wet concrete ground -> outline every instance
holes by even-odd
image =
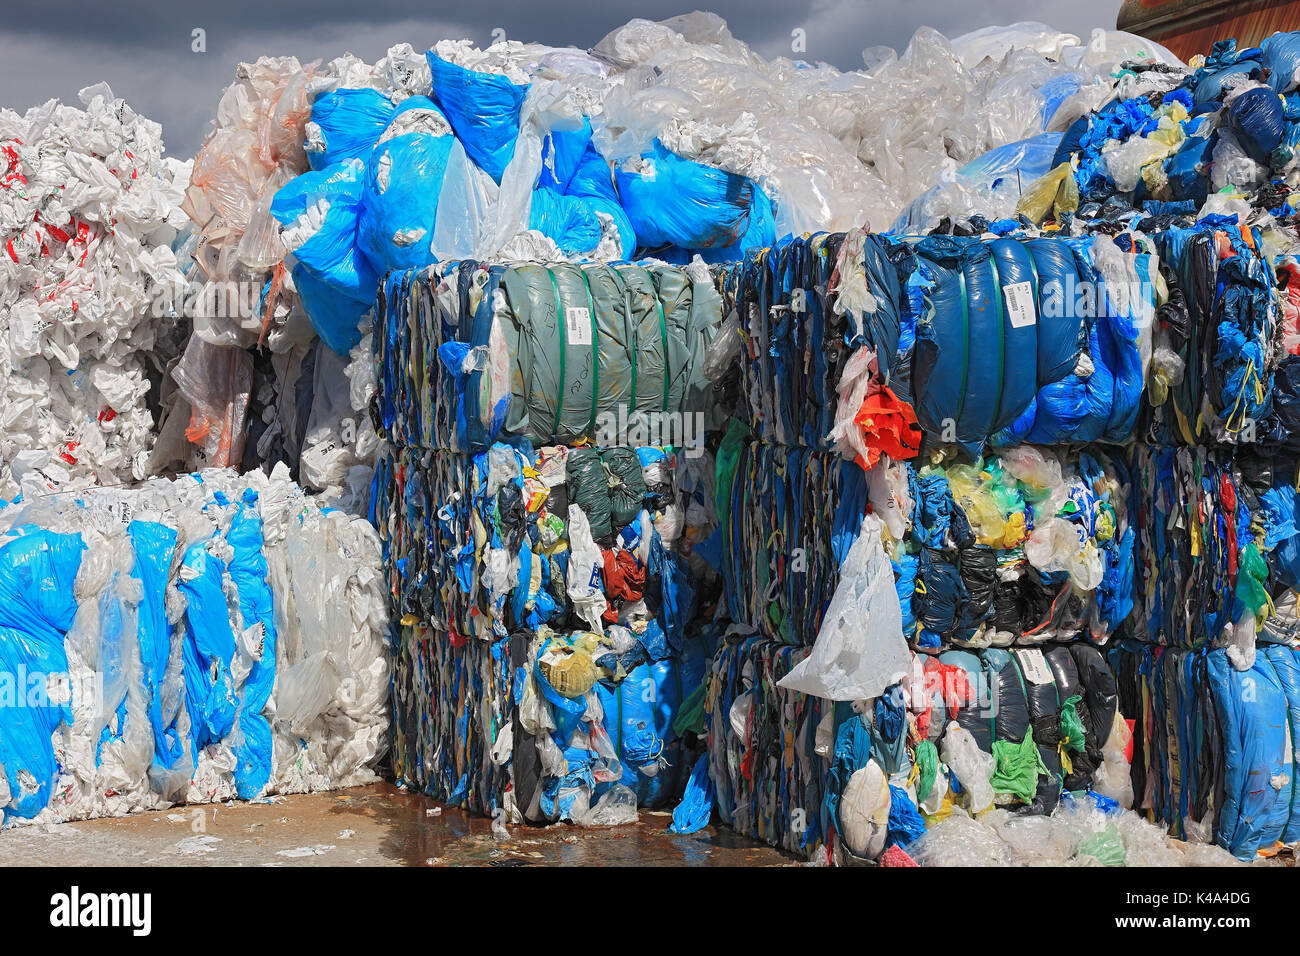
[[[176,808],[119,818],[43,827],[23,827],[0,832],[0,865],[325,866],[536,866],[561,865],[644,866],[784,866],[796,861],[784,853],[719,827],[686,836],[667,834],[670,814],[643,811],[637,825],[598,829],[580,829],[566,825],[546,827],[509,827],[509,840],[494,838],[489,820],[439,805],[429,798],[385,783],[321,794],[275,797],[274,802]]]

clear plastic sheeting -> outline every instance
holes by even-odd
[[[320,267],[314,256],[341,248],[356,258],[353,236],[318,236],[324,225],[338,231],[329,200],[318,196],[290,218],[295,230],[285,237],[270,207],[278,190],[311,168],[311,159],[325,153],[330,132],[313,119],[313,102],[337,89],[361,93],[384,104],[389,120],[404,100],[430,91],[428,65],[408,44],[398,44],[373,66],[349,54],[326,63],[302,63],[294,57],[264,57],[238,66],[235,79],[218,102],[213,130],[197,156],[183,206],[197,233],[192,263],[187,271],[195,338],[208,347],[202,370],[193,358],[177,370],[181,396],[169,412],[183,422],[191,447],[180,463],[189,466],[250,466],[262,462],[255,444],[246,457],[244,437],[250,412],[266,411],[254,393],[252,373],[224,374],[230,367],[249,367],[248,358],[222,357],[214,349],[241,352],[259,347],[281,356],[315,338],[312,321],[340,331],[331,341],[345,355],[359,336],[357,323],[368,311],[377,277],[367,269],[351,295],[337,298],[292,253],[295,243],[309,245],[302,258]],[[317,444],[351,433],[347,379],[333,375],[315,392],[323,398],[314,433]],[[337,486],[311,483],[321,467],[302,477],[317,491]],[[325,409],[343,409],[343,415],[325,422]],[[337,478],[336,469],[325,467],[325,481]]]
[[[172,245],[187,222],[178,208],[189,176],[189,164],[163,157],[162,127],[139,114],[103,84],[80,91],[81,109],[51,100],[22,114],[0,109],[0,367],[4,388],[0,427],[0,498],[12,498],[23,475],[40,482],[48,491],[144,478],[156,423],[146,398],[174,315],[182,279]]]
[[[389,657],[385,641],[388,612],[379,569],[379,538],[366,521],[319,507],[280,468],[270,476],[210,470],[171,481],[156,478],[137,487],[27,497],[0,510],[0,592],[5,595],[0,651],[7,674],[26,673],[21,706],[0,710],[0,778],[5,782],[4,824],[56,822],[126,814],[145,809],[351,786],[376,780],[374,767],[387,746]]]
[[[655,137],[681,156],[756,179],[776,202],[777,235],[891,223],[904,204],[947,171],[954,171],[987,151],[1044,131],[1047,125],[1043,87],[1062,76],[1073,76],[1081,87],[1107,76],[1123,59],[1149,51],[1163,62],[1176,61],[1166,52],[1128,35],[1101,33],[1084,46],[1074,36],[1048,31],[994,28],[950,42],[934,29],[921,28],[901,55],[886,47],[864,50],[865,70],[841,72],[830,66],[780,58],[765,60],[733,37],[720,17],[698,12],[656,23],[638,18],[607,36],[594,48],[597,55],[615,65],[596,134],[596,142],[611,160],[645,154]]]
[[[1058,810],[1053,816],[1020,816],[995,808],[973,817],[958,809],[941,821],[931,823],[925,835],[911,845],[910,854],[923,866],[1227,866],[1237,863],[1229,853],[1217,847],[1174,840],[1162,829],[1130,811],[1105,813],[1088,799]]]

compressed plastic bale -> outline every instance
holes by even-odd
[[[1286,699],[1287,738],[1291,751],[1291,758],[1288,781],[1276,780],[1270,782],[1276,787],[1280,786],[1283,793],[1290,791],[1293,806],[1297,788],[1295,776],[1297,740],[1300,740],[1300,661],[1294,648],[1285,645],[1269,644],[1259,650],[1276,675]],[[1290,845],[1300,838],[1300,821],[1294,820],[1294,813],[1288,812],[1280,840]]]
[[[9,569],[0,579],[6,597],[0,616],[0,627],[4,631],[0,649],[7,674],[65,674],[69,671],[63,637],[72,626],[77,607],[73,594],[73,582],[79,571],[84,545],[78,536],[37,531],[8,542],[0,550],[0,562]],[[5,733],[0,734],[0,764],[4,769],[9,799],[4,809],[4,822],[36,816],[50,800],[58,769],[50,737],[59,725],[73,720],[69,701],[30,698],[24,685],[16,706],[5,709]],[[27,582],[45,581],[53,585],[34,590]]]
[[[520,113],[527,87],[513,83],[506,76],[471,70],[446,60],[431,51],[426,54],[432,77],[433,97],[446,116],[457,138],[463,145],[469,158],[499,183],[514,154],[515,143],[518,138]]]
[[[438,135],[421,132],[411,132],[377,144],[370,155],[364,180],[363,205],[358,224],[357,245],[375,272],[381,274],[393,269],[419,269],[435,261],[431,246],[437,218],[437,206],[443,178],[454,141],[450,134]]]
[[[670,267],[549,265],[524,264],[506,270],[500,280],[509,309],[499,314],[507,354],[519,372],[513,376],[509,410],[503,425],[507,433],[527,435],[536,442],[592,437],[606,445],[622,443],[621,435],[650,427],[646,417],[655,413],[704,411],[710,390],[703,382],[701,345],[721,319],[721,302],[712,283]]]
[[[1070,246],[1055,239],[1024,243],[1005,239],[986,243],[972,239],[931,236],[917,244],[917,252],[936,281],[928,297],[934,311],[918,325],[912,384],[918,418],[922,426],[942,441],[957,441],[974,457],[989,437],[998,437],[1002,429],[1027,431],[1038,414],[1027,415],[1076,363],[1084,321],[1074,303],[1084,276]],[[992,361],[985,360],[984,342],[994,342]]]
[[[394,117],[397,108],[390,99],[374,89],[338,89],[319,93],[312,104],[310,121],[306,128],[305,150],[312,170],[322,170],[336,163],[353,159],[365,162],[369,157],[372,148]]]
[[[74,499],[38,501],[0,510],[8,535],[26,527],[18,540],[37,545],[46,534],[73,542],[85,558],[65,592],[76,614],[62,641],[73,692],[66,718],[45,741],[60,752],[57,785],[34,817],[39,822],[121,815],[137,810],[371,781],[385,728],[388,675],[383,635],[387,614],[377,575],[378,543],[342,514],[330,518],[289,483],[282,468],[272,477],[259,474],[244,481],[217,469],[173,482],[154,480],[134,489],[95,489]],[[303,655],[294,583],[301,577],[315,608],[342,616],[303,612],[300,624],[323,628],[312,637],[325,652],[336,651],[333,667],[349,680],[351,691],[327,687],[321,707],[298,729],[284,725],[293,696],[281,679]],[[27,561],[28,573],[6,579],[22,593],[50,592],[59,587],[57,573]],[[15,740],[12,714],[0,716],[0,740]],[[297,561],[285,536],[305,542],[310,552]],[[281,705],[273,715],[265,711],[273,688]],[[14,795],[21,798],[30,790],[25,779]],[[319,567],[325,580],[305,581]],[[38,525],[74,531],[37,531]],[[142,511],[158,520],[133,519]],[[82,692],[102,685],[103,695]],[[184,539],[184,556],[174,549]]]
[[[1218,843],[1239,859],[1252,859],[1259,849],[1270,847],[1282,834],[1290,805],[1289,787],[1281,785],[1290,779],[1293,756],[1287,743],[1288,729],[1285,725],[1286,695],[1274,669],[1263,656],[1257,657],[1253,667],[1243,674],[1232,666],[1225,650],[1210,651],[1206,663],[1222,735],[1226,768],[1223,801],[1218,818]]]
[[[192,164],[163,158],[162,129],[102,84],[80,90],[78,106],[51,100],[22,114],[0,110],[0,241],[4,263],[0,276],[0,336],[7,344],[4,423],[0,433],[0,497],[13,498],[24,477],[45,492],[144,479],[155,438],[155,415],[148,403],[151,369],[176,358],[178,342],[170,332],[186,303],[187,289],[175,249],[187,219],[182,209]],[[258,194],[235,187],[231,205],[242,211]]]
[[[654,249],[666,245],[692,249],[708,249],[734,245],[748,230],[751,210],[754,205],[756,186],[747,178],[702,165],[676,155],[657,142],[654,151],[640,159],[636,169],[625,165],[616,170],[615,179],[620,201],[634,227],[639,247]]]

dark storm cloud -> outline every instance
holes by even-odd
[[[141,112],[162,123],[169,154],[192,156],[206,133],[221,90],[230,82],[236,62],[264,55],[297,55],[301,60],[328,59],[348,51],[373,63],[392,44],[405,41],[422,50],[440,39],[466,37],[486,46],[497,28],[513,39],[587,48],[633,17],[660,19],[700,7],[723,16],[733,33],[766,56],[785,55],[825,61],[845,69],[859,68],[863,48],[882,44],[901,49],[918,26],[931,25],[950,36],[983,26],[1035,19],[1086,37],[1093,26],[1113,28],[1119,0],[1082,4],[1074,0],[718,0],[682,4],[597,0],[410,3],[393,0],[327,0],[283,2],[232,0],[180,8],[174,3],[120,1],[92,4],[75,12],[50,4],[25,6],[21,16],[9,16],[0,40],[0,104],[20,111],[54,96],[75,104],[77,89],[103,80]],[[791,37],[793,29],[803,30],[807,49],[792,54]],[[191,52],[193,29],[205,32],[206,53]]]

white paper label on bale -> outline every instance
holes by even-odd
[[[1003,290],[1009,319],[1013,328],[1021,328],[1036,324],[1036,306],[1034,301],[1033,288],[1030,280],[1005,286]]]
[[[1025,678],[1029,683],[1037,685],[1052,683],[1053,679],[1050,669],[1041,650],[1037,649],[1021,649],[1015,651]]]
[[[591,311],[587,308],[571,308],[566,311],[566,339],[569,345],[590,346],[592,342]]]

